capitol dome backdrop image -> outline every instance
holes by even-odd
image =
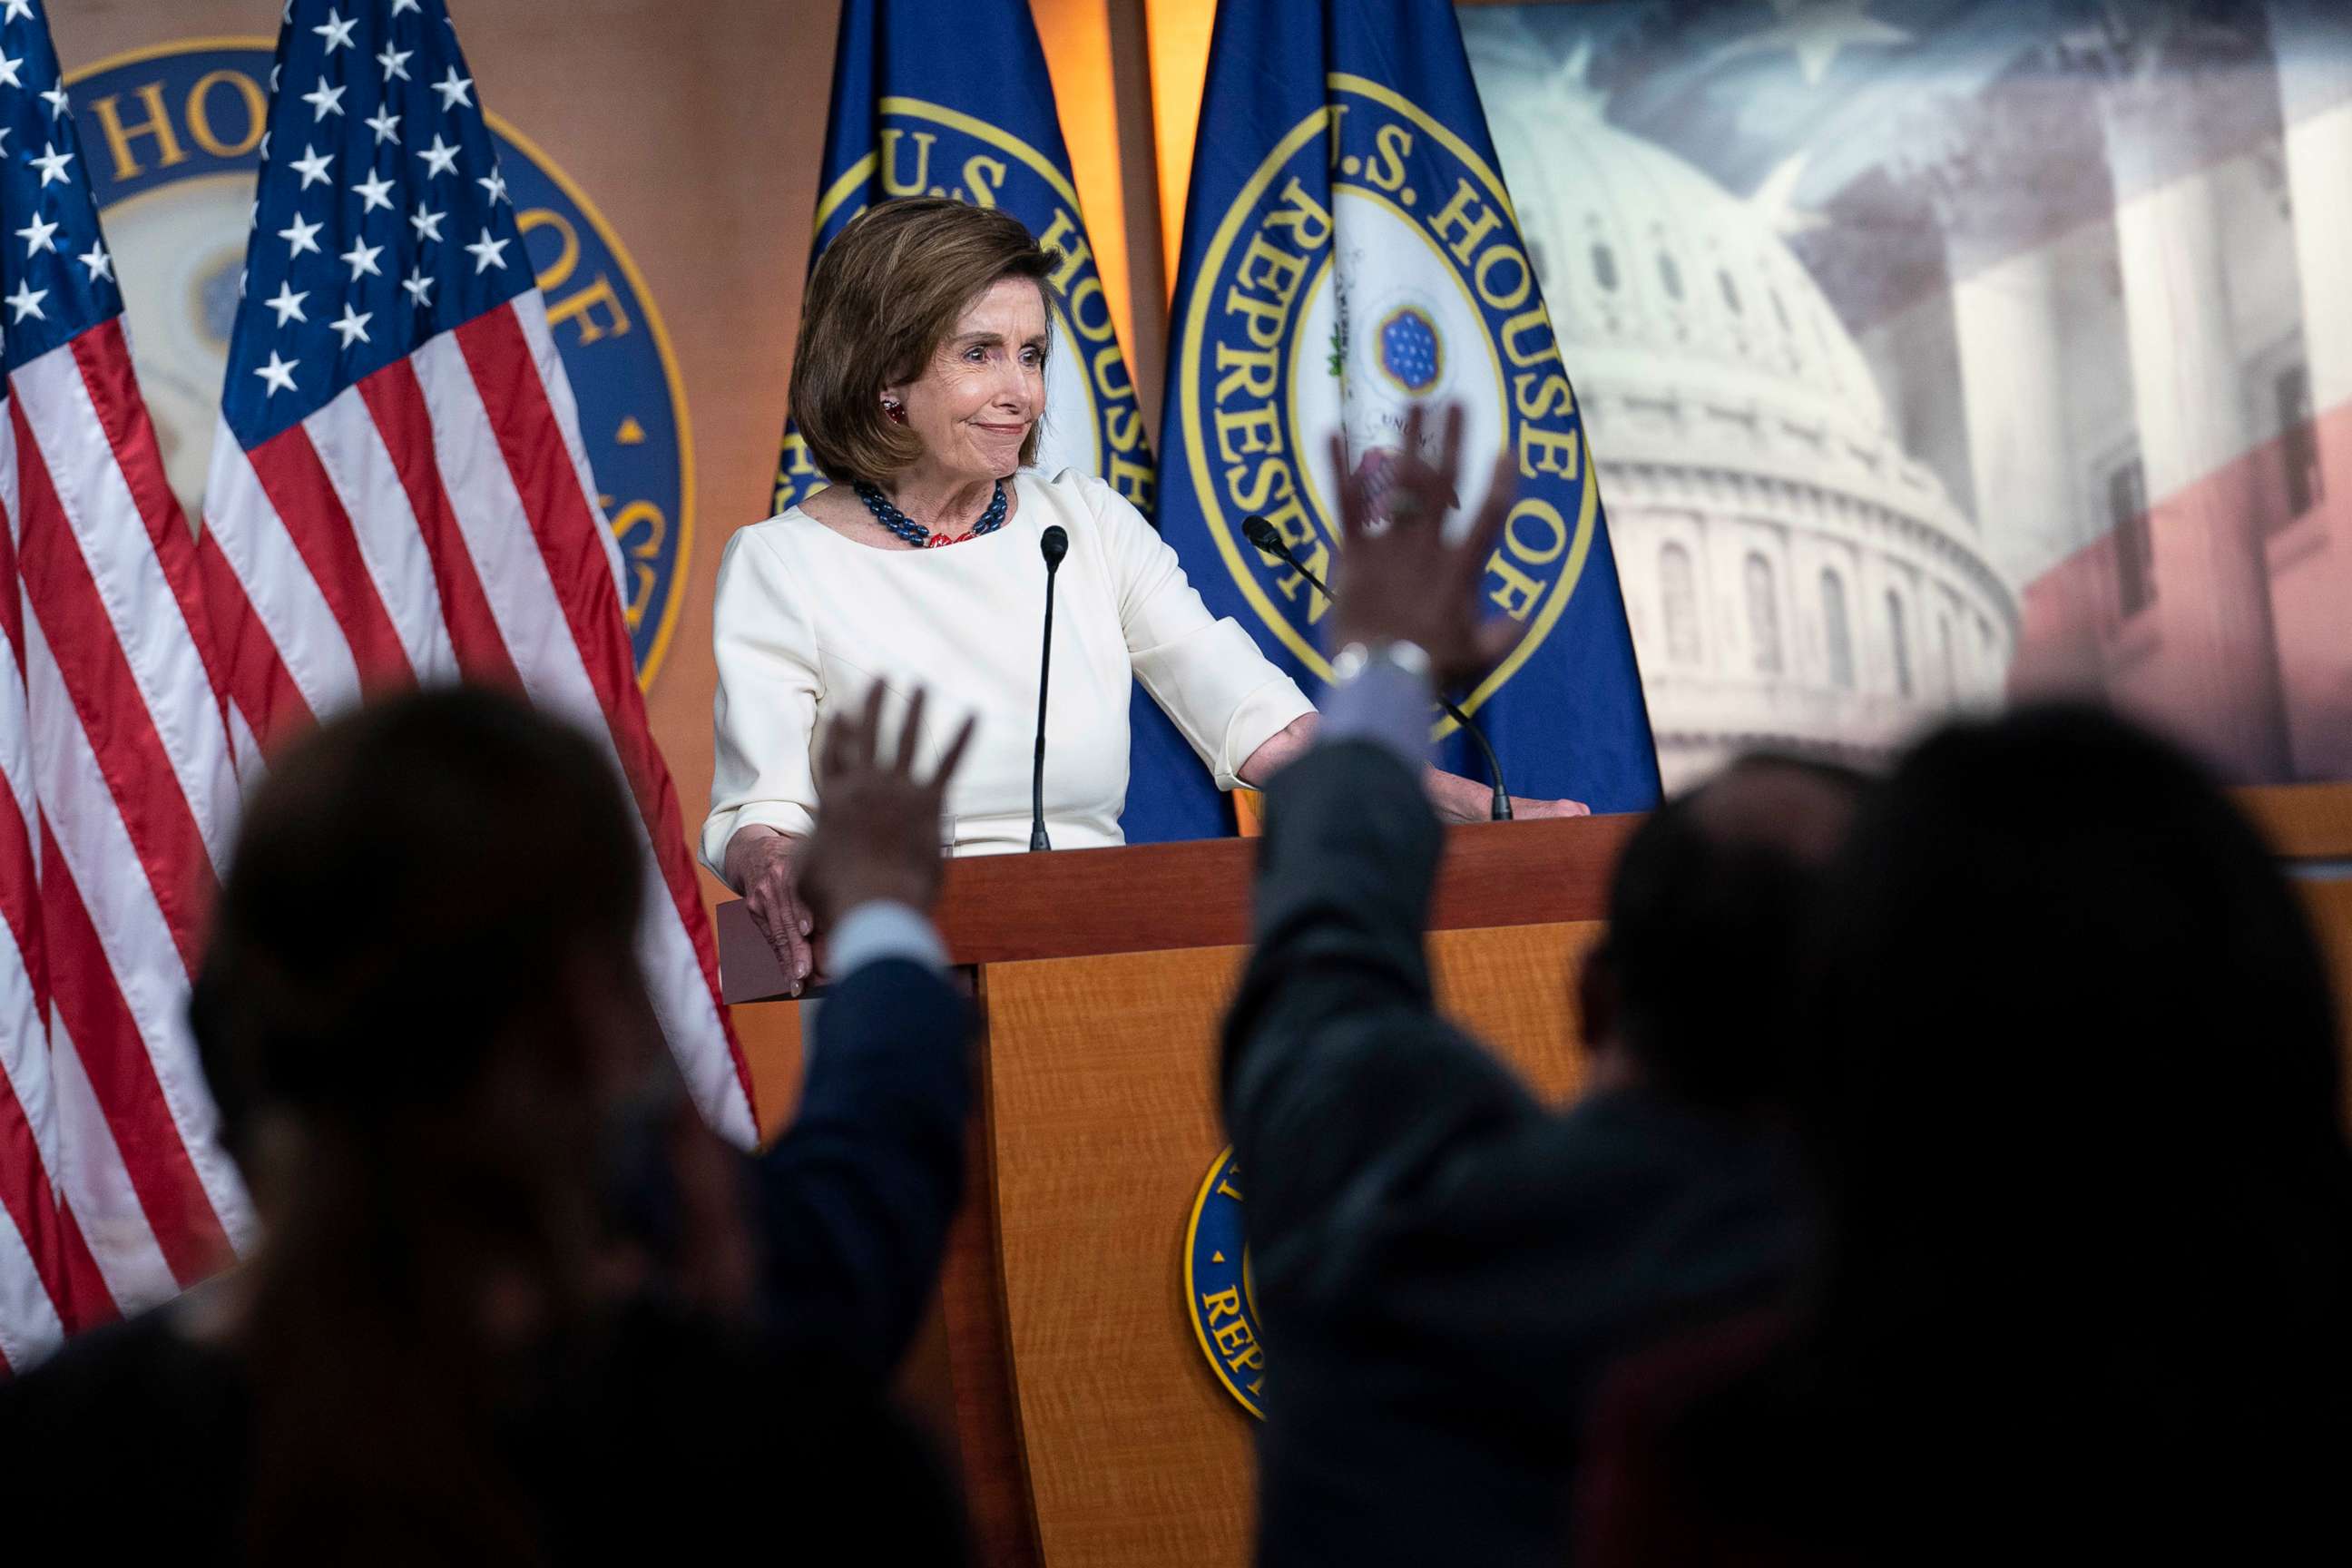
[[[1633,3],[1463,7],[1460,18],[1488,121],[1591,434],[1666,787],[1684,786],[1741,750],[1769,745],[1874,764],[1939,715],[2047,693],[2105,695],[2181,734],[2241,783],[2341,777],[2352,770],[2352,542],[2329,486],[2330,409],[2352,394],[2352,347],[2315,285],[2339,273],[2352,206],[2338,149],[2285,127],[2310,76],[2343,68],[2296,6],[2200,36],[2210,58],[2147,70],[2128,28],[2095,41],[2053,26],[2037,7],[1973,8],[1966,24],[1906,26],[1864,7],[1729,7]]]

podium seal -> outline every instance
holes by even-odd
[[[1244,1204],[1239,1164],[1229,1146],[1213,1163],[1192,1206],[1185,1240],[1184,1284],[1186,1306],[1203,1355],[1221,1384],[1252,1415],[1263,1419],[1264,1358],[1253,1298],[1253,1284],[1244,1229]]]

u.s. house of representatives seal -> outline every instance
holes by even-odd
[[[1244,1206],[1240,1168],[1230,1147],[1214,1160],[1192,1206],[1184,1247],[1184,1286],[1188,1310],[1203,1353],[1221,1384],[1254,1416],[1263,1417],[1264,1355],[1258,1334],[1247,1248],[1243,1226]]]
[[[1151,510],[1154,474],[1142,413],[1117,338],[1115,318],[1078,216],[1077,194],[1063,173],[1024,139],[974,116],[917,98],[893,95],[878,100],[881,126],[874,147],[835,177],[819,199],[814,230],[825,244],[873,200],[929,195],[1009,211],[1031,227],[1040,246],[1060,253],[1061,264],[1047,280],[1054,341],[1046,369],[1046,414],[1039,435],[1038,468],[1048,476],[1067,466],[1099,477],[1148,513]],[[772,501],[779,513],[805,498],[824,482],[795,431],[786,436]]]
[[[1378,488],[1381,470],[1399,455],[1406,410],[1419,401],[1455,401],[1465,412],[1465,484],[1484,485],[1482,454],[1508,449],[1517,458],[1518,495],[1483,581],[1488,605],[1529,628],[1517,648],[1462,705],[1473,710],[1508,682],[1546,638],[1577,590],[1599,514],[1580,418],[1509,202],[1496,171],[1454,132],[1394,90],[1355,75],[1328,77],[1327,104],[1292,127],[1255,171],[1215,228],[1177,335],[1181,358],[1175,418],[1210,532],[1249,606],[1311,673],[1329,675],[1315,626],[1327,607],[1296,572],[1245,544],[1241,519],[1262,512],[1319,576],[1339,543],[1329,436],[1343,434],[1347,464]]]
[[[192,519],[200,515],[266,124],[274,40],[247,37],[177,39],[114,57],[68,76],[74,113],[124,297],[137,374],[154,420],[173,489]],[[576,184],[514,127],[489,114],[500,164],[579,411],[582,436],[626,567],[626,616],[641,684],[651,684],[678,616],[695,518],[690,435],[682,383],[654,300],[617,237]]]

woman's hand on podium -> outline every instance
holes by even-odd
[[[883,745],[881,714],[883,689],[877,683],[859,714],[842,716],[830,725],[818,765],[819,809],[816,826],[800,859],[800,896],[820,924],[829,926],[860,903],[887,900],[927,913],[937,900],[942,875],[940,826],[946,788],[972,735],[975,721],[967,719],[928,778],[914,767],[927,694],[919,687],[911,695],[896,750]]]
[[[798,860],[807,840],[756,824],[739,830],[730,841],[727,854],[729,879],[741,891],[748,911],[773,949],[793,994],[796,996],[814,967],[814,916],[799,889]]]

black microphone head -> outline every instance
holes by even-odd
[[[1057,524],[1045,528],[1041,535],[1040,549],[1049,571],[1058,567],[1068,549],[1068,539],[1066,530]]]
[[[1250,514],[1244,518],[1242,527],[1245,537],[1251,544],[1268,553],[1281,556],[1286,553],[1280,535],[1271,523],[1261,515]]]

